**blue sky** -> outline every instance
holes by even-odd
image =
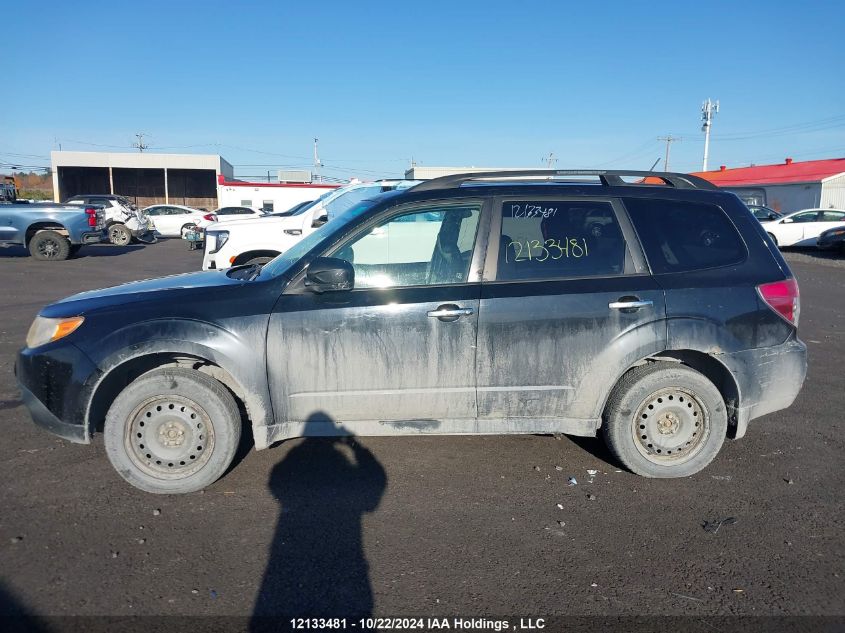
[[[541,166],[541,158],[554,151],[557,167],[647,168],[665,152],[657,137],[671,133],[684,139],[672,145],[671,169],[687,172],[701,167],[700,105],[708,96],[722,103],[713,127],[710,167],[845,156],[845,17],[834,2],[601,2],[357,2],[79,2],[45,2],[15,11],[0,40],[5,79],[0,100],[0,164],[47,165],[50,149],[128,150],[137,131],[144,131],[151,151],[219,153],[235,165],[237,176],[255,176],[283,166],[310,166],[313,137],[317,137],[326,175],[367,177],[400,175],[412,158],[422,165]]]

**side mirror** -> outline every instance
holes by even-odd
[[[304,285],[316,293],[350,290],[354,288],[354,269],[351,263],[343,259],[328,257],[319,257],[312,262],[307,268]]]
[[[792,223],[795,221],[791,218],[786,218],[781,222],[784,224]]]
[[[326,224],[328,220],[327,216],[323,215],[315,218],[312,223],[312,228],[318,228]]]

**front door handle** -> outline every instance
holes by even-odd
[[[629,311],[634,311],[639,309],[653,306],[653,301],[649,300],[640,300],[636,297],[621,297],[618,301],[612,302],[608,304],[608,308]]]
[[[453,304],[445,304],[440,306],[435,310],[428,311],[426,316],[433,318],[437,318],[442,321],[447,322],[451,322],[456,320],[463,316],[471,315],[475,312],[473,308],[462,308]]]

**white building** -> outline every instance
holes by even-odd
[[[127,196],[141,206],[156,204],[177,204],[198,207],[213,208],[217,206],[217,178],[233,178],[233,166],[218,155],[186,154],[166,154],[150,152],[97,152],[53,151],[51,157],[54,198],[56,203],[78,194],[114,194]]]

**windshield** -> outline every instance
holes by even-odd
[[[340,216],[360,202],[386,190],[380,183],[374,185],[357,187],[348,190],[325,204],[328,220],[332,220]]]
[[[294,210],[294,212],[290,214],[294,216],[300,215],[304,213],[313,207],[317,204],[322,200],[323,196],[322,196],[316,200],[303,205],[299,208]]]
[[[262,270],[262,276],[274,277],[284,273],[323,241],[336,233],[343,232],[347,226],[377,203],[379,198],[364,201],[348,211],[341,217],[325,224],[265,265]]]

